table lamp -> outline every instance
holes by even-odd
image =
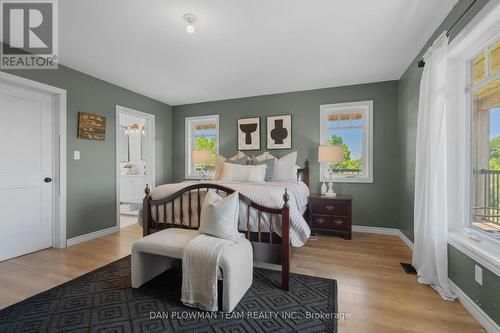
[[[203,179],[207,176],[207,172],[206,168],[208,163],[212,162],[212,151],[210,150],[193,150],[192,153],[192,160],[193,164],[201,164],[201,178]]]
[[[342,162],[344,159],[344,147],[339,145],[322,145],[318,147],[318,162],[335,163]],[[328,187],[328,192],[326,189],[326,185],[324,181],[323,183],[321,192],[326,196],[332,197],[336,197],[336,193],[335,193],[333,188],[333,184],[331,180],[332,178],[333,170],[330,164],[328,167],[329,180]]]

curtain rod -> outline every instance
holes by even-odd
[[[477,2],[479,0],[473,0],[470,4],[464,11],[451,26],[447,31],[446,34],[449,38],[450,32],[458,23],[472,8]],[[422,59],[420,59],[417,64],[419,68],[424,67],[425,65],[425,61]]]

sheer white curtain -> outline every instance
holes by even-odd
[[[418,112],[416,152],[415,196],[414,217],[414,240],[413,265],[417,271],[419,283],[430,285],[439,292],[444,299],[452,300],[456,297],[450,292],[448,284],[447,253],[447,221],[448,217],[447,208],[447,140],[445,95],[446,91],[447,67],[447,55],[448,37],[444,33],[435,40],[424,56],[425,65],[420,85],[420,92]]]

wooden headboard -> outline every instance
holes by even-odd
[[[297,170],[297,179],[299,180],[301,179],[309,188],[309,163],[308,159],[306,159],[303,168]]]

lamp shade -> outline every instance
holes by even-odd
[[[196,164],[197,163],[210,163],[212,160],[212,152],[209,150],[193,150],[192,153],[192,162]]]
[[[323,145],[318,147],[318,162],[342,162],[344,159],[344,147],[339,145]]]

